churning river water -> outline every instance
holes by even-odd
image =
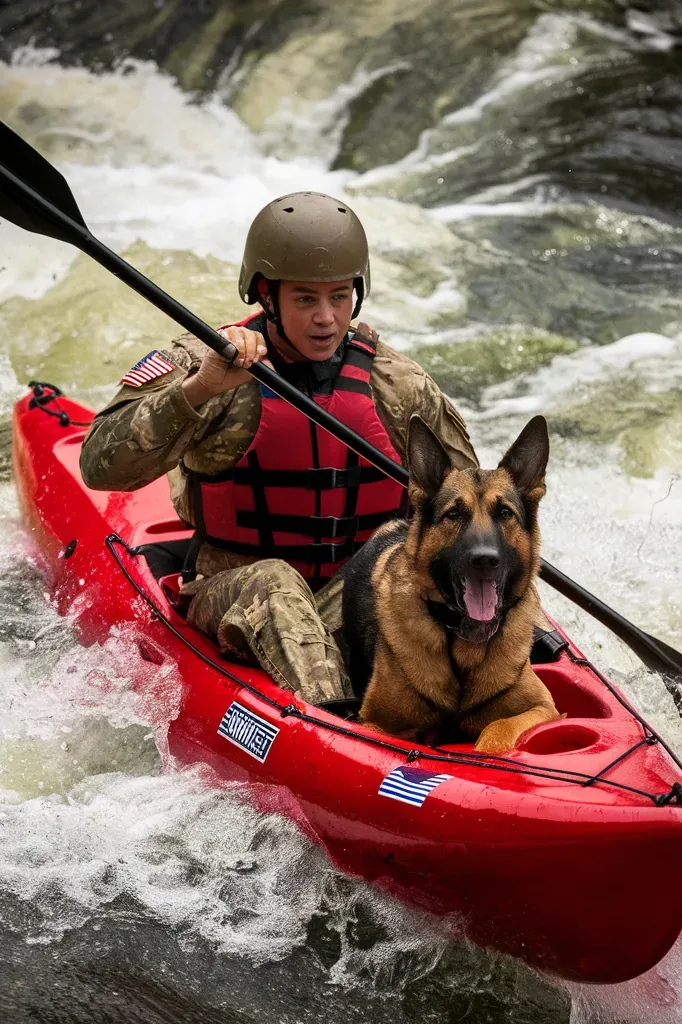
[[[420,360],[464,413],[483,465],[491,465],[529,416],[541,410],[551,420],[552,456],[541,520],[546,558],[661,640],[682,648],[682,305],[679,292],[682,226],[676,204],[682,148],[682,67],[669,19],[603,4],[459,4],[471,52],[438,69],[443,87],[424,104],[402,78],[428,65],[429,51],[410,54],[408,7],[378,2],[365,36],[352,41],[345,23],[293,36],[256,63],[225,66],[217,90],[194,98],[154,64],[126,59],[113,71],[66,67],[56,51],[20,46],[0,69],[0,116],[57,164],[65,174],[94,233],[210,322],[224,322],[240,311],[235,280],[248,222],[267,200],[286,191],[311,188],[346,197],[365,221],[372,249],[374,290],[364,314],[386,340]],[[126,640],[113,635],[103,649],[82,650],[47,601],[18,512],[9,467],[9,412],[30,378],[48,380],[97,407],[107,400],[123,370],[176,332],[172,323],[75,250],[1,223],[0,230],[0,861],[0,1020],[8,1022],[347,1022],[499,1022],[558,1024],[682,1021],[682,945],[644,977],[622,986],[585,988],[540,977],[521,964],[471,947],[456,921],[437,922],[340,873],[286,819],[253,811],[244,792],[212,790],[199,769],[172,768],[164,757],[164,731],[180,700],[172,673],[165,679],[165,700],[152,706],[128,688]],[[644,669],[626,647],[564,599],[544,587],[545,604],[681,753],[681,721],[662,678]],[[405,23],[400,52],[363,60],[373,40]],[[352,73],[327,58],[343,42],[358,47]],[[369,135],[363,97],[390,106]]]

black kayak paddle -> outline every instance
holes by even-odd
[[[234,359],[236,348],[189,310],[92,235],[88,228],[66,181],[54,166],[7,126],[0,121],[0,216],[30,231],[68,242],[90,256],[228,361]],[[548,563],[542,559],[540,577],[616,634],[649,668],[667,675],[682,677],[682,654],[641,630]],[[404,486],[409,482],[407,470],[376,449],[370,443],[327,412],[270,368],[258,363],[247,371],[259,381],[388,476]],[[679,698],[677,688],[672,682],[668,688]]]

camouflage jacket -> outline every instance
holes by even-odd
[[[168,473],[172,499],[180,520],[192,524],[191,489],[178,464],[181,458],[188,469],[203,473],[218,473],[233,467],[250,447],[259,423],[261,403],[258,383],[254,380],[213,398],[196,409],[189,404],[181,387],[184,380],[198,369],[207,346],[187,333],[160,352],[174,365],[175,369],[140,386],[123,385],[104,409],[98,413],[83,444],[80,465],[84,481],[89,488],[116,491],[133,491]],[[371,377],[377,413],[401,459],[405,460],[407,429],[411,415],[418,413],[432,428],[448,450],[462,452],[478,465],[463,418],[419,365],[379,341]],[[204,576],[254,560],[204,545],[196,566]]]

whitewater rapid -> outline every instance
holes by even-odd
[[[218,792],[201,768],[183,769],[168,762],[162,738],[180,700],[171,674],[164,682],[164,701],[153,706],[130,691],[126,674],[127,638],[114,635],[102,650],[82,650],[48,604],[10,483],[0,485],[0,594],[3,622],[0,642],[0,918],[9,934],[31,946],[66,948],[80,930],[106,931],[130,916],[174,930],[188,958],[238,957],[260,967],[310,955],[329,994],[328,1018],[339,1021],[355,1002],[361,1014],[364,986],[378,986],[384,1000],[438,976],[440,986],[495,985],[495,962],[458,941],[459,922],[437,923],[335,872],[325,857],[284,818],[257,814],[239,788]],[[320,109],[292,112],[289,131],[300,125],[304,142],[287,160],[269,132],[257,137],[218,97],[195,103],[151,64],[128,62],[112,74],[60,68],[53,54],[26,50],[1,71],[0,106],[3,118],[54,161],[67,178],[91,230],[110,247],[145,261],[145,271],[173,283],[178,298],[208,315],[236,311],[235,275],[249,221],[267,200],[304,187],[349,198],[366,223],[375,262],[375,290],[364,313],[389,342],[407,349],[418,340],[451,344],[480,335],[457,321],[470,299],[456,260],[471,257],[471,240],[452,234],[447,225],[520,214],[541,220],[550,206],[541,192],[521,210],[505,196],[484,196],[430,210],[401,200],[380,184],[424,168],[428,139],[410,160],[363,175],[329,169],[337,142],[319,130]],[[661,419],[661,445],[649,473],[633,476],[618,439],[558,434],[553,444],[542,522],[545,557],[645,629],[682,648],[682,483],[675,439]],[[108,400],[122,371],[173,331],[73,249],[2,223],[0,235],[1,414],[8,415],[31,375],[47,378],[98,406]],[[477,402],[458,401],[484,467],[494,463],[528,417],[541,410],[560,419],[597,414],[633,383],[653,402],[682,388],[682,336],[642,330],[597,347],[579,338],[572,350],[485,387]],[[678,751],[682,751],[682,725],[662,679],[645,670],[626,647],[565,599],[542,587],[546,606],[595,660],[617,681]],[[682,1021],[679,945],[658,968],[629,985],[586,991],[575,985],[557,990],[557,1000],[569,998],[571,1024],[602,1020]],[[547,52],[539,44],[554,31],[552,55],[563,46],[564,23],[544,21],[513,67],[475,107],[442,127],[471,122],[544,71]],[[499,998],[511,1008],[531,984],[522,968],[507,968]],[[624,217],[600,230],[643,232],[641,219]],[[353,85],[329,101],[325,126],[353,95]],[[475,257],[495,265],[496,254],[483,244]],[[356,938],[369,928],[371,944]],[[508,343],[524,346],[516,331]]]

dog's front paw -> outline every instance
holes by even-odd
[[[516,744],[519,734],[518,727],[509,720],[502,719],[491,723],[481,732],[474,749],[479,752],[494,754],[502,754],[511,751]]]

